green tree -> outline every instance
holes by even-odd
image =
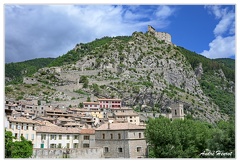
[[[82,83],[83,83],[83,88],[87,88],[89,83],[88,77],[86,76],[81,76],[79,82]]]
[[[21,141],[17,141],[13,142],[14,137],[12,136],[12,132],[10,131],[6,131],[5,129],[5,158],[30,158],[32,156],[33,150],[33,146],[32,142],[27,140],[22,136],[21,137]]]
[[[205,123],[198,121],[189,120],[189,119],[184,120],[176,119],[171,122],[168,118],[162,117],[159,118],[151,119],[148,121],[145,133],[146,139],[150,145],[151,157],[162,158],[195,158],[200,157],[200,153],[201,153],[206,149],[208,145],[208,141],[211,135],[210,134],[209,125]]]
[[[87,102],[91,102],[91,101],[90,97],[87,97]]]
[[[83,103],[81,101],[78,106],[79,108],[83,108]]]

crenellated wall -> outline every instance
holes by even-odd
[[[154,34],[156,38],[158,38],[160,40],[164,40],[169,43],[171,43],[171,35],[165,32],[158,32],[154,29],[156,28],[151,27],[153,26],[148,25],[148,31],[153,34]]]

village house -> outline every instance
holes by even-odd
[[[122,104],[122,100],[120,99],[97,99],[99,102],[100,108],[121,108]]]
[[[16,139],[16,141],[20,141],[22,135],[25,139],[30,140],[31,140],[33,144],[33,147],[36,147],[36,127],[38,124],[38,122],[28,118],[24,117],[15,117],[9,116],[8,119],[9,125],[6,129],[7,131],[11,131],[13,135]]]
[[[91,148],[95,147],[95,129],[87,128],[85,129],[81,129],[80,132],[80,148]]]
[[[138,125],[140,124],[140,119],[138,114],[134,112],[128,112],[130,113],[124,112],[115,112],[117,113],[113,113],[116,121],[120,120],[124,120],[126,122]]]
[[[57,126],[38,126],[36,130],[36,147],[34,148],[79,148],[79,142],[80,144],[79,137],[80,129],[78,128],[61,127]]]
[[[95,129],[95,139],[96,147],[102,147],[104,150],[104,154],[105,158],[144,158],[146,157],[147,147],[146,141],[144,135],[145,126],[139,126],[134,124],[128,123],[106,123]]]

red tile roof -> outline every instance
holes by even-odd
[[[137,130],[141,129],[139,130],[143,130],[146,128],[143,126],[139,126],[134,124],[128,123],[110,123],[109,129],[108,127],[108,123],[104,123],[106,124],[102,124],[100,127],[96,128],[96,131],[107,130]]]
[[[81,129],[80,132],[82,134],[95,134],[95,129]]]

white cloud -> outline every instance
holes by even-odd
[[[231,12],[226,14],[225,14],[216,26],[214,30],[214,34],[217,36],[222,34],[226,32],[230,32],[230,30],[232,26],[233,23],[234,25],[235,15],[235,14]],[[232,34],[232,31],[231,32]]]
[[[207,57],[208,58],[213,58],[211,59],[220,58],[228,58],[234,55],[235,55],[235,36],[231,36],[225,37],[218,36],[210,43],[209,44],[209,50],[205,50],[200,54]]]
[[[205,7],[208,11],[210,13],[214,15],[216,19],[219,19],[219,21],[215,28],[213,32],[215,36],[215,39],[210,43],[209,44],[209,50],[205,50],[202,52],[200,54],[205,56],[209,58],[230,58],[231,56],[235,56],[235,12],[234,12],[230,10],[229,12],[229,8],[226,7],[224,8],[220,6],[205,6]]]
[[[169,17],[169,16],[173,14],[174,10],[175,9],[168,7],[170,6],[159,6],[157,12],[156,11],[156,16],[160,18],[161,19],[165,19]]]
[[[78,43],[83,42],[88,42],[100,37],[107,36],[130,35],[135,31],[147,31],[147,24],[157,25],[158,28],[165,27],[168,25],[167,19],[173,12],[170,7],[166,6],[158,8],[160,6],[124,6],[102,5],[24,5],[20,5],[16,6],[10,5],[5,5],[5,52],[6,62],[14,62],[43,57],[56,57],[65,53],[73,48]],[[158,19],[154,13],[162,14]],[[159,19],[164,17],[164,19]]]

